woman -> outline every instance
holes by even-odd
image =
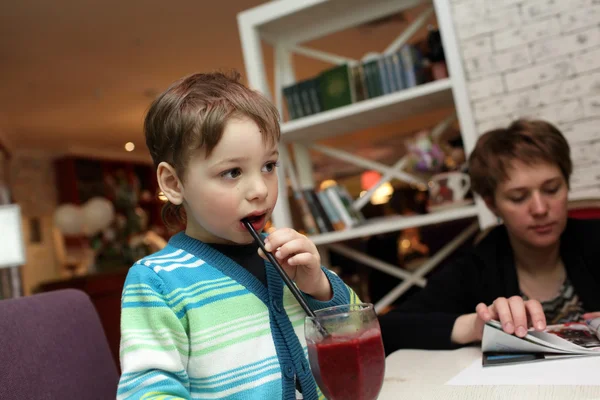
[[[524,337],[530,325],[539,330],[545,329],[546,325],[600,316],[600,221],[567,219],[567,198],[572,167],[569,145],[559,130],[548,122],[518,120],[505,129],[492,130],[480,137],[469,159],[469,169],[473,190],[481,196],[490,210],[505,223],[495,228],[462,259],[448,266],[432,277],[426,287],[395,310],[379,318],[387,353],[404,348],[449,349],[481,340],[485,322],[491,319],[500,320],[505,332]]]

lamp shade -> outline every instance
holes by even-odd
[[[25,250],[21,219],[21,214],[20,207],[16,204],[11,204],[7,205],[0,205],[0,268],[19,266],[25,264]]]
[[[370,171],[365,171],[361,176],[361,188],[364,190],[368,190],[372,188],[381,178],[381,174],[379,172],[372,170],[368,170]]]

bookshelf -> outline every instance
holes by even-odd
[[[364,223],[354,228],[340,231],[329,232],[311,236],[311,240],[317,245],[323,245],[389,232],[408,228],[417,227],[477,216],[478,213],[476,205],[472,205],[451,210],[413,216],[396,216],[382,217],[370,219]]]
[[[287,153],[286,146],[282,146],[282,163],[293,168],[280,168],[280,200],[273,214],[274,224],[279,227],[291,226],[290,205],[285,199],[287,177],[295,170],[297,174],[296,180],[301,189],[314,188],[312,166],[308,150],[316,141],[395,121],[430,110],[454,106],[456,117],[459,123],[466,154],[470,153],[477,139],[476,129],[469,101],[462,62],[451,17],[449,0],[417,1],[413,0],[311,0],[278,0],[241,12],[237,17],[248,84],[270,97],[282,113],[283,109],[282,89],[296,82],[291,54],[295,52],[335,64],[341,64],[351,61],[347,58],[305,47],[303,43],[420,5],[430,6],[428,12],[434,11],[442,37],[449,77],[296,119],[283,123],[281,127],[283,144],[290,144],[294,155],[294,164]],[[311,239],[319,246],[334,246],[343,251],[344,241],[392,231],[473,217],[485,218],[486,207],[478,198],[474,204],[445,211],[410,217],[398,216],[369,220],[364,224],[345,230],[312,235]],[[375,307],[379,311],[413,285],[422,283],[421,276],[435,265],[428,261],[417,271]],[[275,84],[272,92],[266,76],[262,45],[263,41],[270,43],[275,51]],[[386,49],[386,53],[399,48],[422,26],[426,19],[424,14],[408,26]],[[439,253],[446,254],[461,244],[454,240]],[[381,263],[373,261],[370,266],[383,270],[398,267],[389,265],[380,268]],[[396,167],[390,166],[385,171],[388,180],[393,177],[388,172]],[[437,254],[430,258],[441,261]],[[475,232],[471,227],[469,233]]]
[[[418,114],[431,109],[453,106],[452,89],[452,81],[447,79],[427,83],[411,88],[355,103],[342,107],[283,123],[280,128],[284,142],[305,141],[314,141],[348,133],[348,126],[352,126],[352,130],[358,130],[381,124],[398,120],[413,114]]]

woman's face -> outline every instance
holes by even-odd
[[[493,201],[487,200],[488,207],[498,216],[502,218],[511,238],[528,247],[539,248],[544,248],[556,245],[566,225],[567,217],[568,185],[560,170],[556,165],[543,162],[529,165],[514,159],[508,171],[508,179],[498,184],[495,192]]]

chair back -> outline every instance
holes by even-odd
[[[0,400],[33,399],[39,400],[52,399],[95,399],[102,400],[115,399],[119,376],[106,339],[103,328],[95,309],[88,296],[82,290],[66,289],[19,298],[0,301]]]
[[[568,202],[568,216],[572,218],[579,219],[600,219],[600,199],[586,199],[582,200],[576,200]]]

